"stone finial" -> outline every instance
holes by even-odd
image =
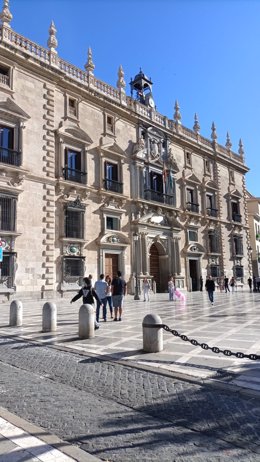
[[[92,50],[89,46],[88,51],[88,58],[87,62],[84,67],[85,67],[86,71],[87,71],[88,75],[93,75],[93,72],[95,68],[95,66],[92,59]]]
[[[200,125],[199,123],[197,114],[195,112],[194,120],[194,124],[193,129],[196,134],[199,134],[200,130]]]
[[[225,145],[228,151],[231,151],[232,144],[230,138],[228,131],[227,134],[226,139],[226,143]]]
[[[13,17],[9,9],[9,0],[4,0],[3,8],[0,14],[0,18],[2,22],[3,25],[7,27],[11,27],[10,26],[9,22],[10,23]]]
[[[174,117],[175,124],[180,125],[181,123],[181,116],[179,104],[177,100],[175,102],[174,110],[175,108]]]
[[[117,88],[121,90],[121,91],[125,89],[126,85],[126,83],[124,79],[124,72],[121,64],[119,67],[118,73]]]
[[[213,121],[211,128],[211,138],[213,142],[216,142],[217,138],[216,127],[215,128],[215,124]]]
[[[51,51],[56,53],[56,49],[58,45],[58,40],[57,42],[56,34],[57,30],[56,30],[54,22],[52,21],[49,28],[49,38],[47,44],[47,45],[50,50]]]
[[[238,152],[241,158],[244,160],[244,146],[241,138],[240,137],[239,143],[239,147]]]

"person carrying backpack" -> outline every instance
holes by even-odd
[[[95,303],[94,298],[102,307],[102,303],[98,296],[96,292],[92,287],[92,282],[90,278],[86,277],[82,280],[84,281],[84,285],[80,290],[72,299],[69,303],[72,303],[82,297],[83,297],[83,304],[89,304],[93,306],[94,306]],[[99,329],[99,325],[97,321],[95,319],[95,330]]]

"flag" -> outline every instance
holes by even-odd
[[[163,174],[162,172],[163,178],[163,182],[166,183],[167,175],[167,171],[165,163],[163,165]]]
[[[168,184],[171,191],[172,191],[173,187],[173,173],[171,169],[170,170],[168,173]]]

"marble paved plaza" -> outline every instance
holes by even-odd
[[[150,354],[142,352],[142,320],[147,313],[160,315],[163,323],[192,339],[235,352],[252,353],[260,354],[260,293],[251,293],[246,288],[234,293],[216,292],[214,306],[209,303],[206,292],[188,293],[186,302],[175,301],[169,303],[167,294],[151,295],[149,302],[135,301],[130,295],[125,298],[122,322],[114,322],[110,317],[106,323],[101,320],[99,329],[95,334],[95,338],[84,340],[78,339],[78,312],[81,305],[80,300],[71,305],[68,300],[57,300],[58,323],[57,332],[43,334],[41,330],[43,301],[23,300],[23,327],[9,327],[9,303],[0,306],[0,332],[4,335],[17,335],[29,339],[47,344],[56,343],[63,347],[104,357],[105,356],[139,366],[157,368],[161,371],[173,373],[184,374],[189,377],[205,380],[225,381],[230,384],[241,387],[260,391],[260,361],[229,357],[196,347],[167,332],[163,332],[164,344],[163,352]]]

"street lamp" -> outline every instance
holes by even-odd
[[[135,267],[136,271],[135,278],[135,291],[134,300],[140,300],[138,286],[138,282],[137,273],[138,267],[137,262],[138,254],[137,243],[138,245],[139,236],[137,232],[136,231],[133,235],[133,239],[135,243]]]

